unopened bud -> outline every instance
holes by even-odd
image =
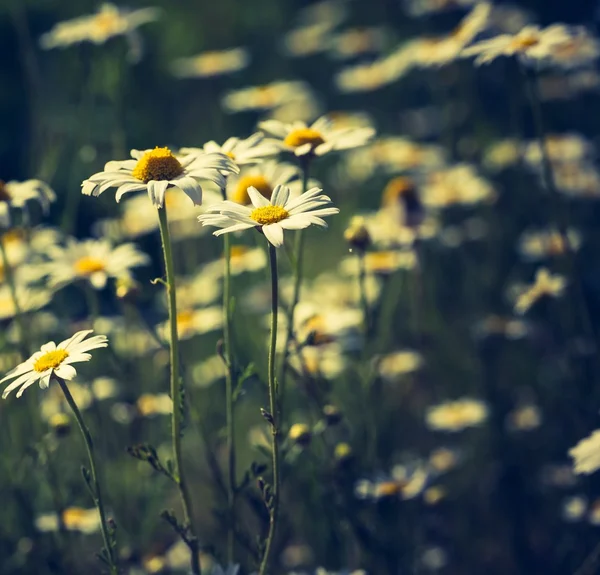
[[[359,250],[364,251],[371,245],[371,238],[368,230],[366,227],[364,218],[360,216],[354,216],[351,220],[349,225],[344,234],[345,239],[351,247]]]

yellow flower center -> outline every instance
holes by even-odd
[[[238,260],[244,257],[250,250],[251,249],[246,246],[242,245],[233,245],[235,246],[231,246],[231,250],[230,252],[232,261],[233,260]]]
[[[256,208],[251,212],[250,217],[252,219],[261,225],[267,225],[276,223],[288,218],[289,214],[285,209],[280,206],[274,206],[270,205],[267,206]]]
[[[11,196],[7,189],[6,190],[6,185],[4,181],[0,180],[0,202],[10,202],[11,198]]]
[[[232,151],[228,152],[224,155],[227,155],[230,159],[235,160],[235,155]]]
[[[512,48],[518,51],[524,51],[540,43],[539,37],[532,34],[528,34],[521,37],[516,37],[511,43]]]
[[[400,494],[403,486],[400,482],[392,481],[387,482],[382,482],[376,486],[376,494],[381,497],[394,496]]]
[[[155,149],[145,153],[138,161],[132,172],[133,177],[145,183],[152,181],[163,181],[175,178],[183,173],[183,168],[180,162],[167,147],[162,148],[156,147]]]
[[[319,145],[324,143],[324,138],[320,132],[311,128],[303,128],[294,130],[289,133],[284,140],[284,144],[295,148],[310,143],[313,149]]]
[[[105,269],[105,263],[100,259],[88,256],[86,256],[75,262],[74,267],[76,272],[80,275],[88,276]]]
[[[184,333],[193,327],[194,314],[194,310],[183,310],[177,313],[176,321],[179,333]]]
[[[251,203],[247,190],[251,186],[257,189],[265,198],[270,199],[273,191],[273,189],[265,177],[261,175],[247,175],[240,178],[232,197],[232,201],[243,205],[247,205]]]
[[[33,365],[33,369],[38,372],[43,372],[49,369],[54,369],[58,367],[69,355],[67,351],[63,349],[58,349],[51,351],[47,352],[37,359]]]
[[[404,177],[396,177],[389,181],[384,190],[382,198],[382,206],[389,206],[394,204],[400,199],[406,199],[407,201],[411,199],[417,199],[417,192],[415,184],[412,179]]]

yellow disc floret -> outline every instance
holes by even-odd
[[[100,259],[88,256],[86,256],[75,262],[74,267],[76,272],[80,275],[88,276],[105,269],[105,263]]]
[[[243,205],[247,205],[251,203],[247,190],[250,186],[256,188],[265,198],[270,199],[273,191],[273,189],[265,177],[261,175],[247,175],[240,178],[231,199],[235,202]]]
[[[183,173],[183,168],[180,162],[167,147],[162,148],[156,147],[155,149],[145,153],[138,161],[132,172],[133,177],[146,183],[153,181],[163,181],[175,178]]]
[[[54,369],[58,367],[69,355],[67,351],[63,349],[57,349],[52,351],[47,352],[37,359],[33,365],[33,369],[38,372],[43,372],[49,369]]]
[[[289,146],[296,148],[306,144],[311,144],[313,149],[319,145],[324,143],[324,138],[320,132],[311,128],[302,128],[291,131],[285,138],[284,143]]]
[[[251,212],[250,217],[252,219],[261,225],[267,225],[276,223],[288,218],[289,214],[285,209],[280,206],[269,205],[267,206],[256,208]]]

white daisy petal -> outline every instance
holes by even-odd
[[[262,230],[265,236],[270,243],[276,247],[282,247],[284,239],[283,236],[283,230],[282,226],[278,223],[271,224],[262,226]]]
[[[249,196],[253,206],[257,208],[266,206],[271,205],[268,199],[263,196],[255,187],[251,186],[247,189],[248,196]]]
[[[76,370],[70,364],[63,364],[57,368],[54,372],[56,375],[62,379],[68,380],[72,380],[77,374]]]

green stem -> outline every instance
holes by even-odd
[[[93,327],[100,314],[100,305],[97,292],[90,282],[84,280],[83,288],[85,293],[85,297],[88,309],[88,316]]]
[[[232,321],[230,308],[231,294],[231,245],[229,235],[224,233],[224,251],[225,267],[223,301],[224,325],[224,340],[226,368],[226,415],[227,437],[228,469],[228,491],[227,496],[229,517],[227,543],[227,556],[229,564],[233,563],[235,530],[236,471],[234,409],[234,400],[233,395],[235,372],[233,363],[232,342]]]
[[[19,333],[18,339],[23,357],[28,357],[29,355],[28,346],[25,340],[26,332],[24,325],[22,311],[19,302],[13,270],[8,258],[8,257],[4,243],[0,237],[0,253],[2,258],[2,262],[4,270],[4,274],[7,282],[13,303],[15,312],[15,321],[17,325]]]
[[[89,460],[91,477],[93,484],[93,493],[94,501],[99,513],[101,524],[101,529],[111,575],[117,575],[118,571],[114,547],[112,543],[107,521],[106,516],[97,469],[92,437],[89,430],[84,421],[81,413],[64,380],[53,374],[54,378],[59,384],[67,402],[73,413],[76,419],[85,443]]]
[[[270,517],[268,534],[264,553],[260,567],[259,575],[266,575],[272,553],[277,524],[279,506],[280,484],[279,439],[279,419],[280,419],[277,382],[275,376],[275,367],[278,311],[278,278],[276,248],[268,243],[271,278],[272,305],[271,318],[271,326],[268,365],[269,404],[271,417],[272,441],[272,460],[273,474],[272,497],[267,503]]]
[[[290,343],[294,335],[294,322],[295,310],[298,304],[300,297],[300,291],[303,274],[304,230],[299,230],[296,234],[295,238],[293,264],[294,266],[294,279],[292,300],[287,311],[287,327],[286,336],[281,367],[280,383],[281,387],[280,398],[280,405],[282,404],[285,393],[285,385],[287,365],[290,351]],[[308,187],[309,173],[309,160],[307,156],[302,159],[302,193],[306,192]]]
[[[360,303],[363,314],[363,321],[365,338],[369,336],[370,324],[369,307],[366,290],[366,277],[365,254],[363,250],[358,250],[358,263],[359,267],[358,276],[360,299]]]
[[[175,460],[174,467],[174,476],[179,489],[184,515],[184,522],[191,535],[186,542],[191,550],[191,566],[193,575],[200,575],[199,548],[192,521],[193,515],[192,503],[184,473],[182,457],[181,436],[182,397],[179,373],[179,358],[177,324],[177,315],[175,277],[166,207],[158,208],[159,222],[164,258],[166,277],[168,300],[170,335],[170,362],[171,366],[170,383],[170,392],[173,404],[172,415],[172,447]]]
[[[551,196],[555,221],[564,246],[566,257],[578,294],[581,319],[585,331],[595,345],[597,340],[594,325],[587,304],[580,272],[575,252],[568,235],[569,219],[568,206],[564,203],[557,188],[547,143],[547,136],[543,119],[539,89],[535,78],[522,64],[521,69],[525,78],[527,93],[533,117],[537,138],[540,146],[544,184]]]

